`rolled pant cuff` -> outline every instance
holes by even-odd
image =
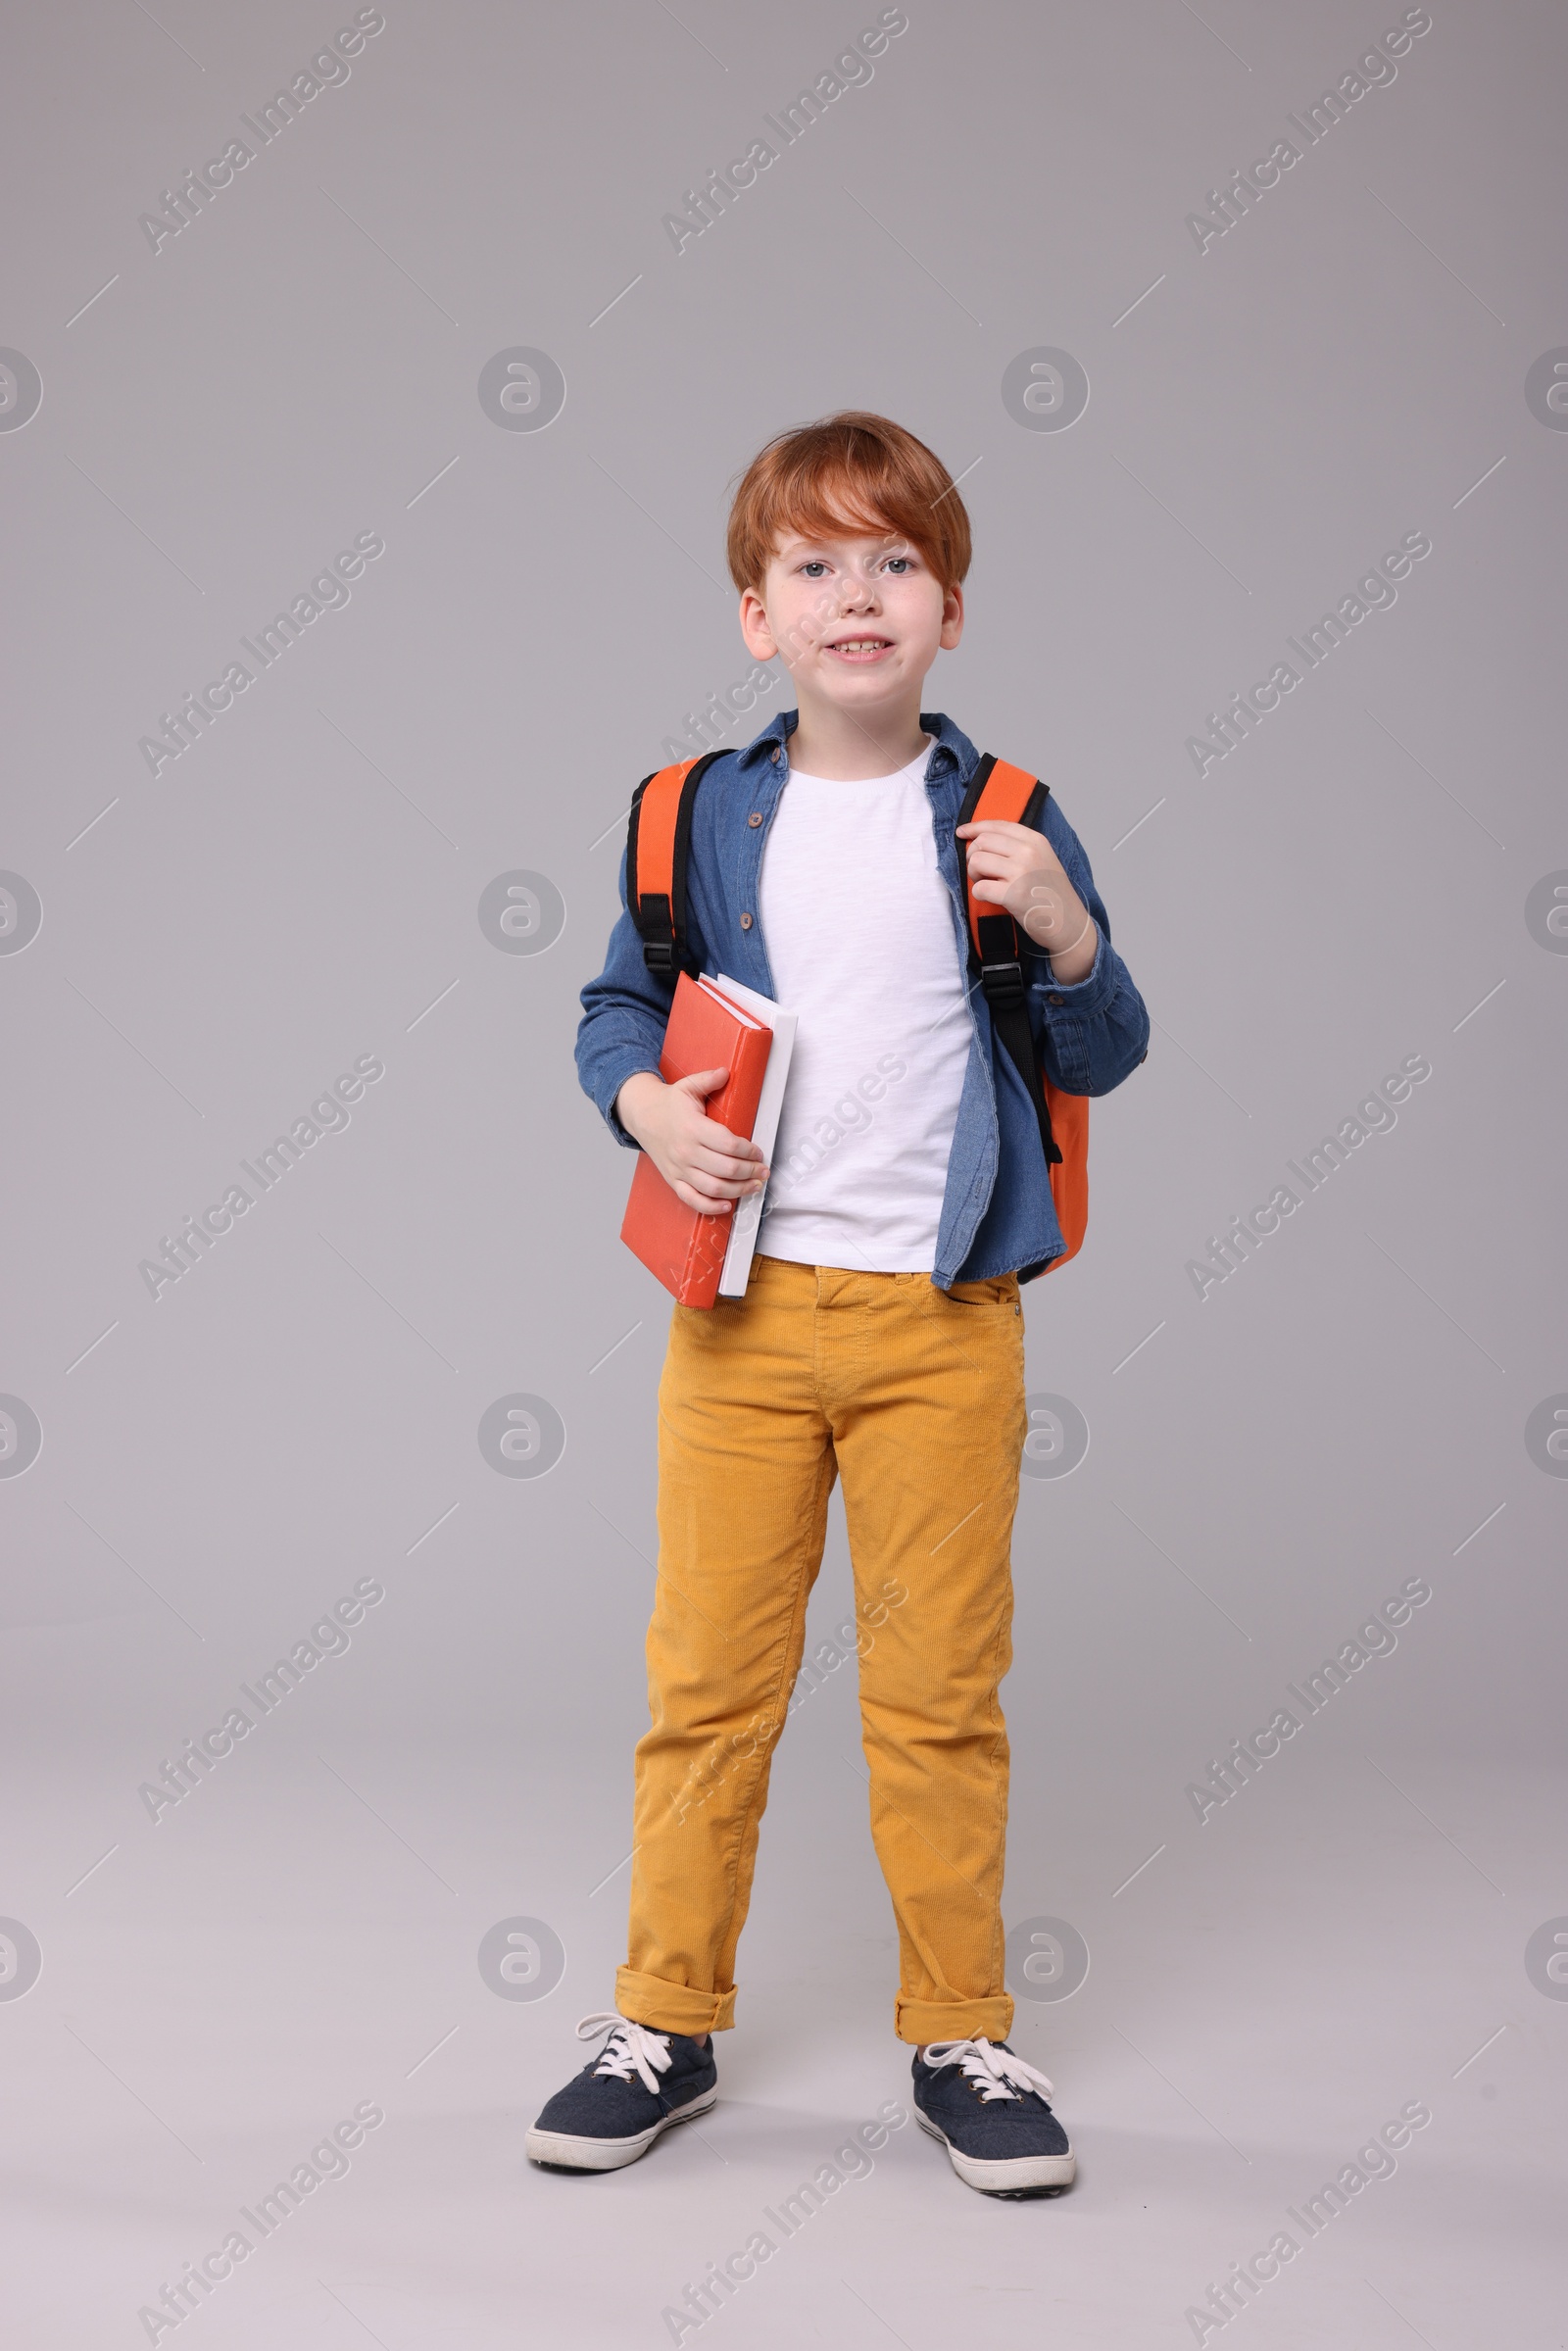
[[[960,2038],[984,2037],[994,2042],[1004,2040],[1012,2027],[1015,2003],[1007,1993],[969,2001],[941,2003],[908,1998],[901,1993],[896,2001],[895,2030],[900,2040],[916,2045]]]
[[[615,1983],[616,2008],[620,2015],[655,2031],[696,2036],[711,2031],[732,2029],[734,2021],[735,1988],[721,1993],[708,1993],[622,1966],[617,1969]]]

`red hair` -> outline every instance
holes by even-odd
[[[732,501],[727,533],[727,562],[737,589],[757,591],[783,536],[789,533],[817,538],[850,527],[901,537],[918,550],[946,590],[962,582],[971,562],[970,520],[950,473],[933,452],[901,425],[872,412],[846,411],[774,436],[748,465]]]

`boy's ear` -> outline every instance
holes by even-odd
[[[754,589],[746,589],[740,600],[739,618],[742,637],[748,651],[756,661],[766,661],[779,657],[780,650],[768,622],[764,607]]]
[[[943,649],[952,650],[956,648],[961,639],[964,620],[963,596],[961,586],[955,586],[946,592],[941,632],[939,642]]]

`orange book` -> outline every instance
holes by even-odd
[[[704,1104],[706,1116],[736,1134],[751,1138],[772,1041],[771,1031],[710,987],[679,973],[660,1060],[660,1074],[667,1084],[704,1069],[728,1067],[729,1078]],[[733,1213],[705,1214],[684,1205],[646,1152],[640,1151],[619,1237],[682,1305],[710,1308],[715,1299],[733,1225]]]

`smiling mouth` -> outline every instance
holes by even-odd
[[[837,641],[824,649],[828,652],[849,660],[868,660],[892,649],[892,641],[873,636]]]

